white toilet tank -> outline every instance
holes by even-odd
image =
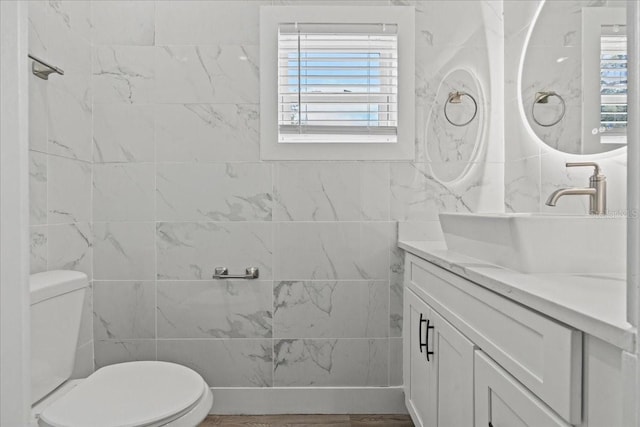
[[[64,382],[71,376],[74,365],[76,348],[86,288],[88,284],[87,276],[81,272],[57,270],[31,275],[30,280],[31,310],[31,375],[32,403],[40,400]]]

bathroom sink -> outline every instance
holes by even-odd
[[[518,214],[495,213],[488,214],[442,213],[439,218],[448,249],[472,257],[497,265],[525,273],[624,273],[626,264],[626,217],[604,216],[533,214],[526,213]]]

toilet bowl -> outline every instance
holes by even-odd
[[[157,426],[194,427],[205,418],[212,406],[213,396],[209,386],[198,373],[186,367],[173,363],[157,361],[143,361],[120,363],[101,368],[84,380],[69,381],[74,364],[76,345],[85,290],[89,282],[84,274],[71,271],[51,271],[31,276],[32,362],[32,397],[36,405],[32,407],[38,425],[44,427],[153,427]]]

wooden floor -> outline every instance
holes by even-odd
[[[216,427],[220,426],[233,427],[324,427],[414,427],[413,423],[408,415],[276,415],[254,416],[218,416],[210,415],[200,425],[200,427]]]

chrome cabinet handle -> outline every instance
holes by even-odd
[[[212,279],[245,279],[250,280],[259,278],[259,269],[256,267],[247,267],[244,275],[230,275],[226,267],[216,267],[213,274]]]

